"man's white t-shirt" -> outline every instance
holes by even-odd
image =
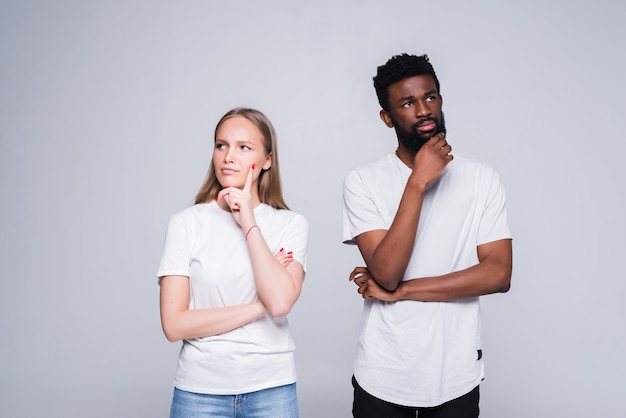
[[[251,303],[258,299],[253,273],[244,233],[231,214],[221,209],[215,202],[203,204],[197,204],[174,215],[170,219],[166,235],[165,246],[158,274],[159,280],[168,275],[182,275],[190,278],[190,309],[214,308]],[[276,318],[268,314],[262,318],[229,332],[213,336],[184,340],[179,356],[175,387],[189,392],[215,394],[239,394],[294,383],[296,379],[294,356],[295,344],[290,334],[287,317]],[[255,219],[273,255],[281,249],[293,252],[293,256],[306,270],[306,256],[308,233],[308,226],[305,218],[296,212],[277,209],[262,203],[254,209]]]
[[[400,301],[391,303],[372,300],[365,300],[362,316],[362,327],[355,363],[355,378],[363,389],[377,398],[400,405],[419,407],[436,406],[468,393],[484,378],[480,329],[479,298],[473,298],[454,302],[434,302]],[[415,244],[403,280],[437,276],[467,268],[478,263],[477,246],[497,240],[511,238],[506,214],[504,190],[495,171],[481,163],[456,156],[437,179],[428,186],[424,199]],[[393,153],[375,162],[355,169],[347,175],[344,183],[343,240],[345,244],[355,244],[354,238],[364,232],[375,230],[388,230],[394,219],[411,170]]]

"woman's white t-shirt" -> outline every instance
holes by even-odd
[[[258,299],[251,262],[243,231],[230,213],[223,210],[214,202],[197,204],[174,215],[170,219],[166,235],[165,246],[158,273],[159,281],[165,276],[178,275],[190,277],[190,309],[213,308],[252,303]],[[262,318],[229,332],[213,336],[184,340],[179,356],[175,387],[189,392],[215,394],[240,394],[296,382],[294,356],[295,344],[290,334],[287,317],[274,318],[268,313]],[[293,256],[306,270],[306,255],[308,235],[308,225],[304,216],[289,210],[280,210],[262,203],[254,209],[255,219],[273,255],[281,249],[293,252]]]

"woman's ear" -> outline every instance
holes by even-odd
[[[386,126],[390,128],[394,127],[394,126],[390,113],[384,110],[381,110],[379,114],[380,117],[383,122]]]
[[[271,160],[272,155],[273,154],[269,153],[266,158],[266,160],[262,168],[264,170],[268,170],[271,166],[272,161]]]

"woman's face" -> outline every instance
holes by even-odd
[[[243,188],[250,169],[254,164],[254,169],[252,189],[253,193],[257,193],[257,185],[258,177],[262,169],[268,169],[271,165],[270,155],[266,154],[262,134],[254,123],[243,117],[237,116],[225,120],[217,130],[213,155],[213,162],[217,179],[222,187],[232,187]]]

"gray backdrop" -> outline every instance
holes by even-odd
[[[509,294],[483,297],[484,339],[487,378],[482,385],[482,417],[624,416],[625,287],[620,258],[624,256],[624,130],[626,7],[622,0],[556,1],[273,1],[48,1],[0,0],[0,224],[0,415],[6,417],[167,417],[179,343],[167,343],[160,329],[156,275],[168,216],[190,205],[209,165],[213,127],[222,114],[235,105],[257,106],[271,118],[278,129],[282,170],[288,203],[308,218],[311,228],[308,271],[303,294],[290,316],[297,347],[298,385],[302,417],[348,417],[351,404],[350,376],[362,301],[347,277],[353,266],[362,264],[356,248],[341,245],[341,198],[343,177],[353,167],[394,150],[395,134],[380,122],[371,76],[391,55],[402,52],[429,54],[441,81],[451,145],[456,154],[483,160],[498,169],[506,186],[515,253],[513,285]]]

